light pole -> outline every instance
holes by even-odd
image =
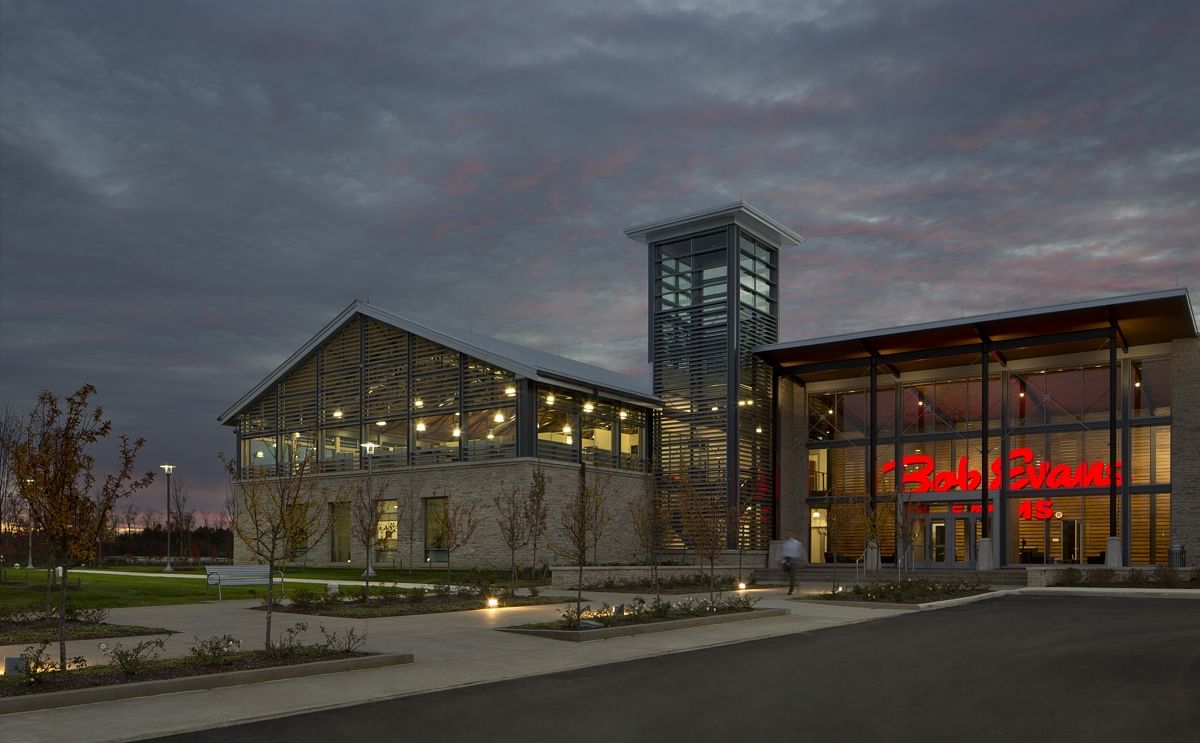
[[[163,572],[169,573],[174,571],[171,565],[170,515],[170,502],[171,492],[170,488],[171,476],[176,466],[168,463],[159,466],[166,474],[167,493],[166,506],[166,563]]]
[[[366,488],[367,492],[367,507],[374,520],[376,512],[376,506],[373,500],[372,478],[373,472],[373,455],[375,450],[380,445],[369,441],[361,445],[367,455],[368,471]],[[367,558],[366,569],[361,576],[365,578],[372,578],[376,576],[374,569],[374,534],[367,532],[373,538],[367,539]],[[370,529],[377,529],[377,524],[372,523]]]

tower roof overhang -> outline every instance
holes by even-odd
[[[732,224],[737,224],[759,237],[773,243],[778,247],[797,245],[803,241],[803,237],[770,217],[752,205],[740,200],[732,203],[636,226],[625,230],[624,234],[632,240],[647,244]]]

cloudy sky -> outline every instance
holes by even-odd
[[[431,323],[443,322],[632,373],[645,374],[645,250],[622,236],[624,227],[741,198],[808,238],[783,256],[781,340],[1180,286],[1200,288],[1200,5],[1192,1],[972,2],[816,1],[479,3],[323,2],[0,2],[0,402],[25,411],[43,387],[63,395],[90,381],[118,431],[146,437],[145,466],[174,461],[197,506],[216,510],[225,490],[215,453],[233,449],[233,437],[215,418],[355,298]],[[163,486],[138,499],[159,509]]]

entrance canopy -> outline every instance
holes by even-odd
[[[878,367],[894,374],[977,363],[985,348],[998,363],[1046,355],[1046,346],[1053,345],[1055,355],[1104,349],[1112,331],[1121,347],[1149,345],[1198,336],[1196,323],[1187,289],[1177,289],[1059,305],[769,345],[756,348],[755,353],[778,369],[780,373],[806,383],[844,378],[848,371],[869,367],[873,356]]]

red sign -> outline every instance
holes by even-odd
[[[1056,516],[1053,506],[1053,501],[1043,499],[1038,501],[1026,500],[1021,501],[1018,507],[1018,515],[1025,520],[1050,520]]]
[[[1109,467],[1102,461],[1084,462],[1075,466],[1037,461],[1033,450],[1026,448],[1015,448],[1009,454],[1009,466],[1005,474],[1002,458],[998,457],[991,463],[991,478],[988,489],[999,490],[1002,477],[1007,474],[1010,490],[1079,488],[1086,487],[1106,487],[1110,485]],[[903,456],[902,487],[913,492],[944,492],[954,490],[977,490],[981,487],[983,474],[977,470],[969,469],[967,456],[959,458],[957,469],[934,472],[934,457],[924,454],[913,454]],[[895,460],[882,465],[882,472],[886,474],[895,471]],[[1116,462],[1116,485],[1122,484],[1121,463]]]

